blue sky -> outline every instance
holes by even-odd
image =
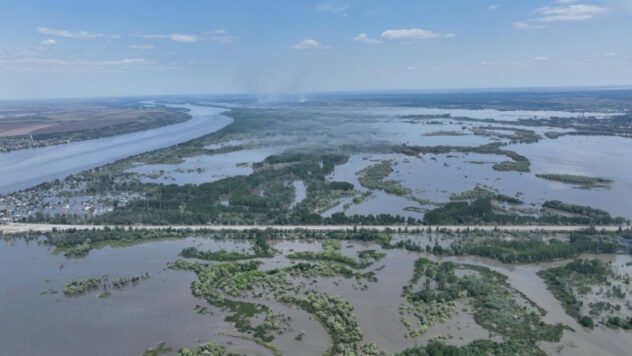
[[[104,0],[60,1],[0,0],[0,99],[47,97],[121,96],[130,95],[249,93],[264,95],[317,91],[544,87],[632,85],[632,0],[578,0],[514,1],[505,0],[381,1],[366,0],[344,1],[253,0],[209,1]]]

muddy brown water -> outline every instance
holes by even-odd
[[[223,321],[224,312],[191,295],[190,283],[196,279],[193,273],[166,269],[167,263],[175,261],[183,248],[195,246],[201,249],[239,251],[250,248],[248,242],[191,237],[186,239],[157,241],[123,248],[104,248],[91,251],[87,257],[75,260],[52,254],[49,248],[38,242],[19,239],[3,240],[0,246],[0,320],[0,343],[7,354],[90,355],[139,355],[148,348],[164,342],[176,350],[183,347],[191,348],[210,340],[216,340],[239,353],[269,355],[269,350],[251,341],[229,336],[238,334],[233,325]],[[342,241],[342,253],[356,258],[359,250],[375,249],[388,255],[361,272],[375,271],[378,283],[337,277],[303,281],[310,288],[347,299],[353,307],[366,342],[373,342],[388,352],[397,352],[417,344],[424,344],[432,338],[444,336],[449,344],[462,345],[477,339],[489,337],[489,333],[475,323],[467,305],[457,305],[455,314],[443,323],[437,323],[424,334],[415,338],[407,336],[407,329],[400,322],[399,307],[404,300],[401,289],[411,278],[414,262],[421,254],[400,250],[383,250],[376,244]],[[547,311],[544,322],[566,324],[576,331],[565,331],[561,343],[540,343],[541,347],[549,354],[576,355],[602,354],[621,355],[632,349],[632,333],[599,327],[592,330],[585,329],[565,313],[560,303],[552,296],[536,273],[541,269],[561,265],[567,261],[549,264],[514,266],[480,258],[435,258],[430,256],[433,260],[485,266],[508,276],[510,284]],[[245,300],[268,305],[273,311],[290,316],[292,330],[276,336],[274,342],[284,354],[317,355],[330,346],[330,337],[319,323],[303,311],[270,299],[250,299]],[[61,293],[64,282],[75,279],[108,275],[110,280],[147,272],[152,276],[138,285],[112,291],[110,298],[97,298],[97,291],[78,297],[66,297]],[[262,270],[286,267],[296,262],[283,256],[293,251],[317,251],[321,249],[320,241],[283,240],[273,242],[273,246],[284,252],[271,259],[262,259]],[[630,261],[630,256],[597,256],[615,261],[618,266]],[[198,314],[194,309],[196,305],[207,306],[211,314]],[[52,288],[59,294],[39,294]],[[304,335],[302,342],[294,339],[301,331]],[[431,242],[427,235],[422,242]]]

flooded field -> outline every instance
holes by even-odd
[[[391,224],[404,231],[421,222],[427,212],[455,201],[474,201],[472,194],[493,194],[494,213],[526,217],[549,213],[545,203],[553,200],[600,209],[612,215],[632,219],[632,186],[627,158],[632,150],[632,141],[628,137],[579,135],[575,128],[559,125],[558,118],[604,120],[619,113],[609,110],[517,110],[419,107],[335,100],[330,102],[229,104],[233,111],[191,104],[172,105],[188,109],[193,118],[184,123],[138,133],[0,155],[0,170],[13,173],[0,176],[0,193],[10,193],[58,178],[63,181],[0,197],[0,219],[10,221],[135,225],[237,224],[244,225]],[[86,240],[64,246],[83,258],[69,259],[39,239],[6,238],[0,246],[0,321],[0,343],[7,354],[98,355],[139,355],[163,342],[174,349],[169,354],[213,340],[241,354],[284,355],[313,355],[361,350],[363,354],[392,353],[438,341],[465,347],[480,339],[504,346],[524,333],[527,350],[566,355],[623,354],[632,347],[630,331],[609,329],[601,318],[591,330],[570,315],[539,272],[564,267],[571,259],[539,264],[512,265],[477,257],[455,257],[464,252],[451,244],[463,235],[422,229],[423,233],[395,233],[365,242],[345,236],[323,242],[316,234],[277,236],[268,243],[253,231],[245,240],[215,239],[198,236],[133,244]],[[613,283],[627,294],[617,299],[595,287],[584,287],[582,316],[592,312],[590,304],[617,302],[625,318],[630,314],[629,287],[623,278]],[[500,237],[500,242],[571,244],[573,235],[535,233],[517,237]],[[621,276],[632,274],[630,255],[581,255],[604,261]],[[569,175],[576,179],[602,178],[606,183],[591,188],[558,180]],[[97,287],[70,297],[65,289],[98,279]],[[612,252],[627,253],[631,236],[620,236]],[[140,153],[146,154],[67,179],[71,175]],[[143,276],[122,288],[112,282]],[[506,261],[505,255],[472,252]],[[558,175],[556,182],[535,175]],[[561,209],[564,218],[574,214]],[[518,254],[518,248],[502,254]],[[449,258],[442,251],[452,249]]]
[[[188,247],[196,247],[201,250],[245,252],[251,247],[247,241],[217,240],[200,237],[191,237],[179,240],[166,240],[119,248],[107,247],[91,251],[87,258],[69,259],[55,253],[40,240],[6,239],[0,247],[0,256],[5,267],[0,273],[0,316],[4,322],[0,329],[0,340],[5,351],[11,354],[33,354],[68,355],[101,354],[140,355],[146,349],[163,342],[176,350],[182,347],[192,347],[213,339],[238,352],[248,354],[272,354],[270,350],[251,341],[235,338],[239,333],[232,323],[223,320],[227,312],[191,295],[190,285],[196,279],[194,273],[169,269],[168,265],[176,260],[181,250]],[[314,289],[324,294],[339,296],[350,303],[365,341],[375,343],[379,348],[391,353],[438,338],[455,345],[465,345],[475,340],[488,339],[492,334],[472,318],[473,308],[466,300],[457,303],[452,316],[433,325],[424,333],[412,338],[401,320],[400,307],[407,302],[401,291],[411,278],[415,261],[422,255],[438,262],[450,261],[458,264],[482,266],[507,276],[510,284],[545,311],[543,321],[550,324],[561,323],[573,329],[564,331],[561,343],[544,342],[539,345],[550,354],[575,355],[588,355],[597,350],[603,354],[617,355],[632,346],[630,332],[610,330],[603,326],[591,330],[584,328],[565,313],[559,302],[550,293],[536,272],[542,269],[562,265],[564,260],[550,264],[514,266],[474,257],[440,258],[402,250],[385,250],[373,243],[341,241],[341,254],[353,258],[361,251],[372,249],[386,256],[360,272],[373,271],[376,278],[374,282],[340,276],[304,278],[295,276],[291,282],[302,292]],[[320,354],[326,350],[331,341],[325,329],[305,311],[277,300],[262,290],[263,296],[254,298],[250,291],[233,300],[264,305],[276,313],[288,317],[289,325],[272,340],[283,354]],[[61,293],[64,283],[72,280],[107,275],[110,280],[125,276],[146,273],[150,276],[139,284],[111,290],[108,298],[98,298],[102,291],[93,291],[70,298]],[[272,241],[277,253],[273,258],[261,258],[260,271],[271,271],[293,266],[298,262],[286,256],[301,251],[319,252],[321,248],[319,241],[299,240]],[[420,244],[449,243],[449,239],[435,233],[419,235],[396,235],[393,240],[412,238]],[[628,255],[604,258],[624,267],[632,259]],[[197,306],[205,307],[205,313],[196,312]],[[495,335],[492,340],[501,341],[502,337]]]
[[[173,165],[165,164],[157,164],[137,166],[127,171],[141,175],[141,182],[150,183],[175,184],[200,184],[208,182],[213,182],[224,178],[242,175],[248,175],[252,173],[252,164],[263,160],[270,155],[277,152],[273,150],[262,149],[260,150],[242,150],[235,152],[212,155],[197,156],[188,158],[182,163]]]
[[[146,164],[134,161],[131,168],[116,173],[126,185],[130,180],[142,183],[174,184],[178,185],[210,183],[234,177],[252,175],[255,166],[270,156],[299,152],[339,152],[349,156],[348,162],[336,166],[326,180],[352,183],[356,192],[325,201],[315,212],[326,218],[343,211],[346,215],[388,214],[423,220],[425,212],[449,201],[451,196],[479,187],[524,201],[520,212],[538,210],[544,202],[554,200],[601,209],[615,216],[632,217],[632,193],[627,166],[620,164],[632,148],[630,139],[610,136],[565,136],[550,139],[546,134],[552,132],[560,134],[575,131],[569,128],[538,126],[521,126],[517,120],[527,120],[578,117],[581,113],[543,110],[450,109],[379,105],[364,107],[344,102],[319,105],[314,103],[294,104],[281,103],[239,106],[233,105],[237,111],[226,115],[262,116],[267,124],[256,130],[243,129],[206,143],[201,149],[215,151],[210,154],[183,155],[177,164]],[[0,168],[21,172],[17,175],[4,175],[3,179],[16,179],[15,184],[7,181],[5,192],[12,191],[85,169],[87,160],[100,158],[92,166],[119,158],[121,153],[130,154],[165,146],[198,135],[215,131],[228,124],[231,119],[219,114],[221,109],[179,103],[195,117],[186,123],[172,126],[135,134],[43,148],[41,152],[29,150],[12,152],[0,157]],[[75,189],[72,200],[26,196],[17,199],[24,205],[5,219],[15,219],[39,213],[53,215],[67,212],[88,217],[113,211],[115,201],[142,199],[142,194],[123,192],[118,196],[76,196],[83,193]],[[393,170],[384,180],[396,182],[412,193],[398,196],[379,189],[363,187],[358,181],[357,172],[386,160],[393,161]],[[499,143],[502,148],[523,156],[530,162],[530,171],[496,170],[496,166],[513,160],[505,155],[462,151]],[[536,174],[568,174],[611,179],[612,184],[588,189],[536,177]],[[294,187],[294,200],[285,207],[290,210],[300,206],[299,202],[309,199],[308,184],[289,176],[283,184]],[[427,153],[414,156],[392,153],[394,147],[416,147],[459,147],[450,153]],[[582,116],[601,118],[618,114],[611,112],[584,112]],[[177,134],[179,125],[187,124],[187,137]],[[231,199],[222,199],[221,204],[228,208]],[[6,200],[0,196],[0,204],[7,205]],[[55,164],[54,169],[48,169],[46,164]],[[89,147],[90,151],[83,152],[80,147]],[[101,148],[101,141],[111,149]],[[26,199],[43,203],[30,204]],[[88,159],[73,159],[80,155]],[[524,139],[530,143],[516,143]]]

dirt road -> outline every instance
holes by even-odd
[[[384,231],[388,229],[394,230],[407,228],[406,226],[396,225],[389,226],[335,225],[164,225],[142,226],[138,225],[131,228],[138,230],[149,229],[149,230],[174,229],[178,230],[185,229],[189,229],[193,231],[208,230],[216,231],[227,230],[235,230],[240,231],[256,229],[260,230],[269,229],[290,231],[299,229],[303,230],[320,231],[343,231],[363,228],[373,230]],[[583,230],[590,226],[582,225],[565,226],[557,225],[508,225],[504,226],[476,225],[469,226],[465,225],[446,225],[444,226],[410,226],[407,229],[426,229],[429,227],[433,230],[438,229],[443,229],[453,231],[470,229],[471,230],[476,229],[486,231],[498,230],[505,231],[526,231],[565,232]],[[75,225],[41,224],[9,223],[4,225],[0,225],[0,233],[22,233],[31,231],[36,232],[49,232],[55,229],[59,230],[74,229],[80,230],[93,229],[115,228],[117,226],[95,225]],[[609,226],[594,226],[597,230],[616,231],[621,228],[618,226],[607,225]],[[627,230],[631,227],[621,227]]]

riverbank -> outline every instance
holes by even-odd
[[[7,194],[65,177],[137,154],[146,152],[182,143],[219,130],[230,124],[233,120],[226,116],[220,114],[227,109],[186,104],[187,105],[174,105],[169,107],[187,109],[192,118],[184,122],[143,131],[120,135],[70,143],[66,144],[0,153],[0,170],[13,173],[0,175],[0,194]]]

